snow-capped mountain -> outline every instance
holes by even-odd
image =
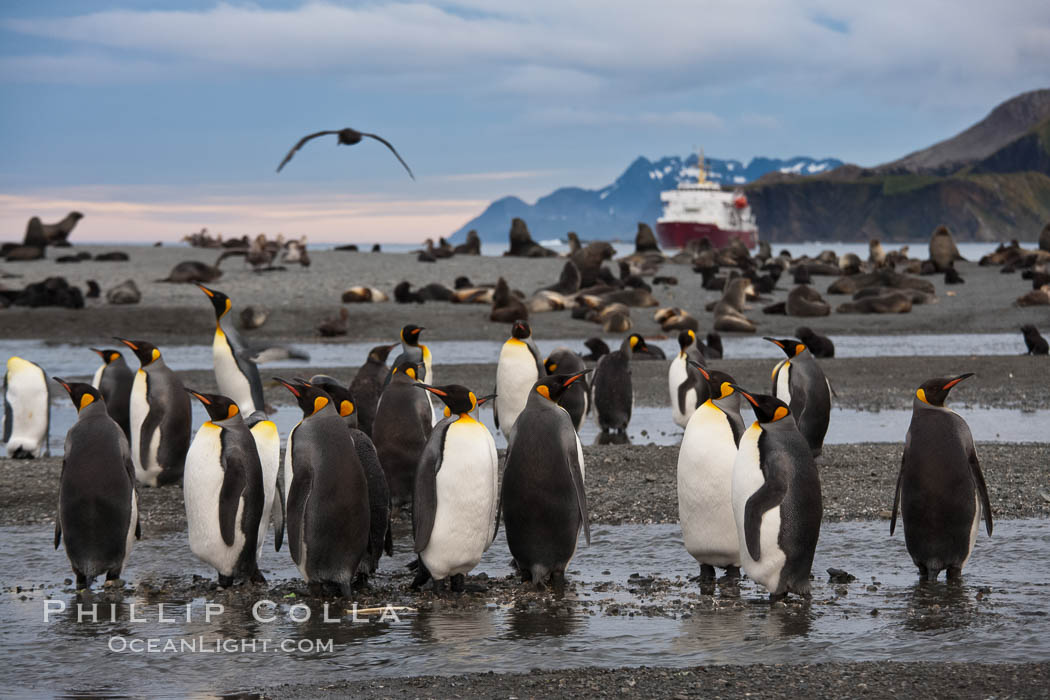
[[[563,238],[568,231],[576,231],[582,238],[593,239],[631,238],[641,220],[653,226],[661,212],[659,196],[661,191],[674,188],[680,182],[696,178],[698,157],[694,154],[686,158],[671,156],[652,161],[640,156],[612,184],[597,190],[572,187],[560,188],[531,205],[516,197],[505,197],[490,204],[485,211],[453,234],[453,238],[461,238],[469,230],[476,229],[483,240],[505,241],[513,217],[523,218],[536,239]],[[729,186],[747,184],[770,172],[804,175],[820,174],[842,165],[841,161],[832,158],[816,159],[801,156],[785,160],[757,157],[746,164],[737,160],[706,159],[707,179]]]

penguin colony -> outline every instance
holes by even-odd
[[[630,361],[637,352],[651,352],[641,334],[627,334],[618,350],[601,354],[589,382],[583,357],[565,347],[542,359],[527,322],[517,321],[499,355],[495,392],[481,398],[466,386],[433,384],[432,353],[419,341],[423,327],[408,324],[400,334],[401,353],[388,368],[386,358],[397,345],[378,345],[348,387],[333,377],[273,378],[291,393],[303,415],[288,437],[283,458],[276,426],[266,417],[260,373],[228,320],[233,302],[222,292],[201,286],[216,315],[213,354],[218,394],[188,389],[165,363],[160,349],[146,340],[118,339],[140,362],[132,371],[119,349],[93,349],[103,361],[89,385],[54,379],[68,394],[79,414],[66,439],[54,543],[64,545],[80,589],[104,573],[107,583],[117,581],[140,534],[137,488],[183,484],[190,550],[217,572],[220,586],[265,582],[259,566],[267,530],[272,526],[276,551],[284,544],[312,593],[352,594],[392,551],[392,515],[411,509],[417,588],[429,583],[459,592],[502,526],[520,578],[539,587],[562,587],[581,534],[590,543],[584,457],[578,433],[591,409],[603,433],[625,434],[633,407]],[[673,421],[685,428],[678,457],[678,499],[684,546],[700,567],[700,587],[710,589],[720,568],[729,582],[746,574],[778,599],[790,593],[806,597],[823,511],[818,462],[831,413],[832,388],[805,341],[767,338],[788,356],[773,368],[769,395],[749,390],[709,364],[716,358],[689,328],[678,333],[680,351],[668,364],[668,388]],[[928,380],[917,388],[894,498],[891,536],[901,513],[907,550],[923,579],[957,578],[968,560],[982,520],[992,534],[991,506],[972,437],[964,419],[944,405],[950,390],[971,374]],[[6,370],[4,437],[8,457],[31,458],[47,455],[50,389],[42,367],[12,356]],[[477,417],[487,402],[509,443],[501,481],[494,438]],[[192,433],[190,397],[201,403],[209,418]],[[741,408],[755,415],[747,427]],[[432,396],[444,416],[433,415]]]

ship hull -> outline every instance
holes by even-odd
[[[714,248],[724,248],[737,239],[748,248],[753,250],[757,245],[757,235],[755,231],[732,230],[722,229],[718,225],[692,222],[659,222],[656,227],[661,246],[668,248],[684,248],[689,241],[708,238]]]

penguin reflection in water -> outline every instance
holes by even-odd
[[[976,539],[983,510],[988,536],[992,534],[993,525],[989,497],[971,433],[964,419],[943,405],[949,392],[955,385],[973,375],[968,373],[956,377],[931,379],[918,388],[913,403],[913,414],[907,435],[895,492],[890,533],[894,533],[898,508],[901,512],[907,549],[924,580],[935,581],[941,570],[947,570],[947,579],[957,579],[970,556]]]
[[[685,548],[695,558],[701,569],[699,580],[703,584],[711,584],[715,578],[715,567],[725,568],[727,580],[739,579],[740,543],[733,507],[733,476],[738,444],[744,431],[740,410],[740,394],[733,389],[733,378],[722,372],[705,370],[701,364],[690,359],[691,368],[701,376],[705,382],[704,395],[709,397],[692,414],[686,426],[679,454],[677,469],[679,513]]]
[[[350,596],[359,566],[367,554],[370,530],[370,508],[367,481],[351,435],[328,394],[319,388],[302,381],[290,382],[274,377],[294,395],[304,416],[291,433],[284,468],[285,487],[287,491],[287,530],[291,555],[312,594],[320,594],[326,585],[336,585],[344,597]]]
[[[210,419],[199,428],[187,454],[184,476],[184,496],[191,552],[218,571],[220,587],[229,587],[238,579],[249,579],[254,583],[266,582],[257,565],[258,546],[265,503],[264,476],[255,438],[245,422],[236,403],[224,396],[186,390],[204,405]],[[275,549],[279,549],[282,541],[280,525],[275,527]]]
[[[419,462],[416,474],[413,501],[413,517],[414,547],[420,561],[413,587],[417,588],[433,577],[435,589],[449,579],[454,593],[465,590],[465,575],[477,565],[495,537],[498,520],[498,458],[494,440],[488,429],[470,415],[478,406],[495,396],[479,398],[466,387],[458,385],[435,387],[418,383],[417,387],[433,394],[444,401],[446,417],[434,427]]]
[[[535,385],[523,411],[519,415],[513,435],[508,446],[500,500],[508,545],[516,566],[523,578],[542,588],[549,578],[554,587],[563,587],[565,571],[575,552],[580,528],[590,544],[583,450],[568,413],[556,403],[565,391],[586,374],[588,370],[571,375],[555,375],[542,378]]]
[[[98,575],[106,574],[106,585],[117,582],[131,552],[133,540],[140,538],[140,532],[135,475],[127,440],[119,425],[108,414],[100,391],[87,384],[54,379],[65,388],[78,411],[77,420],[67,434],[59,488],[59,501],[54,540],[56,550],[65,536],[65,549],[75,575],[77,590],[87,589]]]
[[[740,545],[740,559],[745,572],[769,591],[771,600],[780,600],[790,592],[806,597],[810,597],[810,575],[822,517],[822,497],[819,477],[809,445],[801,433],[786,403],[776,397],[750,394],[735,384],[731,386],[751,405],[757,420],[741,437],[734,466],[732,486],[733,509]]]

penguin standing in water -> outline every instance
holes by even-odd
[[[7,456],[16,459],[29,459],[49,456],[50,394],[46,374],[41,367],[20,357],[13,356],[7,360],[4,381],[4,439]]]
[[[514,322],[511,338],[506,341],[500,351],[497,367],[494,409],[494,424],[509,438],[518,415],[524,408],[533,386],[544,373],[538,348],[532,338],[531,329],[527,322],[519,320]]]
[[[508,445],[500,499],[509,549],[523,578],[541,588],[549,578],[555,587],[563,586],[565,571],[575,552],[581,526],[588,544],[590,540],[582,445],[568,415],[557,403],[563,392],[590,370],[571,375],[555,375],[541,378],[534,387],[525,408],[519,416],[516,429]]]
[[[449,415],[437,424],[430,436],[416,472],[413,505],[414,547],[421,563],[412,587],[419,587],[432,577],[436,585],[450,578],[453,592],[464,591],[465,575],[477,565],[495,537],[499,499],[498,459],[494,440],[486,427],[470,415],[481,403],[474,393],[461,385],[437,386],[416,385],[438,397],[445,403]]]
[[[263,471],[255,440],[243,418],[236,403],[224,396],[186,390],[203,404],[210,419],[199,428],[186,456],[184,478],[184,498],[190,547],[194,555],[217,570],[220,587],[230,587],[237,578],[250,580],[255,583],[266,582],[257,566],[258,544],[265,502]]]
[[[127,440],[119,426],[108,413],[100,392],[88,384],[68,382],[54,378],[65,388],[78,411],[77,420],[67,434],[60,481],[54,543],[56,550],[65,535],[65,549],[75,575],[77,590],[88,589],[96,576],[105,573],[107,583],[118,581],[132,549],[133,540],[140,538],[140,530],[134,470]]]
[[[280,456],[280,437],[276,424],[268,419],[263,411],[257,411],[244,419],[255,442],[262,470],[264,494],[264,504],[259,526],[259,533],[257,541],[257,558],[261,556],[267,527],[272,521],[275,531],[275,551],[280,551],[283,541],[285,505],[284,492],[279,486]]]
[[[558,404],[568,412],[578,434],[581,430],[586,416],[590,409],[590,389],[585,377],[581,377],[573,383],[561,394]],[[584,371],[586,367],[582,357],[577,353],[564,346],[555,349],[547,359],[544,364],[547,375],[562,374],[578,374]]]
[[[393,368],[391,381],[381,395],[373,428],[373,439],[381,465],[386,475],[393,509],[396,513],[402,506],[412,503],[412,492],[418,463],[432,431],[432,409],[427,393],[419,390],[418,366],[410,360],[401,360]]]
[[[250,415],[257,410],[265,411],[265,406],[261,379],[255,362],[245,357],[246,348],[235,327],[230,314],[232,303],[228,296],[221,292],[197,285],[211,301],[216,316],[216,324],[212,347],[214,369],[220,394],[227,396],[243,411],[243,415]]]
[[[621,435],[625,434],[631,415],[634,403],[630,363],[632,356],[635,352],[646,352],[648,348],[643,337],[636,333],[631,333],[623,342],[620,348],[599,358],[592,381],[592,392],[599,425],[603,433],[614,431]]]
[[[927,381],[917,390],[913,403],[913,414],[906,438],[893,506],[890,533],[894,532],[898,507],[901,512],[907,548],[923,579],[935,581],[941,570],[947,570],[948,579],[958,578],[972,551],[983,510],[988,536],[992,534],[993,525],[989,497],[971,433],[964,419],[943,405],[949,392],[956,384],[973,375],[967,373],[953,378],[938,378]]]
[[[349,390],[332,377],[325,375],[316,375],[310,378],[309,383],[325,391],[332,399],[337,411],[346,424],[354,441],[358,458],[363,468],[368,485],[370,512],[370,526],[369,543],[365,569],[358,574],[360,580],[377,571],[379,561],[384,551],[389,556],[393,556],[392,530],[390,519],[390,491],[373,442],[358,426],[358,412],[355,398]]]
[[[154,487],[178,482],[182,477],[186,453],[190,444],[191,421],[190,399],[177,375],[165,364],[158,347],[145,341],[116,338],[133,350],[141,364],[133,382],[130,404],[131,450],[136,477],[141,484]]]
[[[289,441],[285,478],[291,476],[287,502],[287,531],[291,555],[312,594],[320,594],[325,584],[338,586],[342,595],[349,598],[360,563],[367,557],[370,531],[370,509],[367,480],[357,455],[354,441],[328,395],[321,389],[304,382],[291,383],[275,377],[293,394],[303,412],[303,418],[294,430],[294,440]]]
[[[680,351],[671,361],[668,371],[668,384],[673,417],[676,424],[684,428],[688,423],[695,409],[709,398],[708,382],[702,379],[697,371],[690,362],[703,366],[707,363],[699,347],[695,332],[691,330],[682,330],[678,336]]]
[[[694,411],[687,424],[680,449],[677,467],[679,513],[685,548],[697,561],[701,568],[700,581],[707,583],[714,581],[716,566],[725,569],[727,578],[739,578],[740,544],[733,507],[733,476],[738,444],[745,429],[740,413],[740,396],[733,388],[733,378],[724,372],[706,370],[697,362],[692,367],[704,378],[709,398]]]
[[[775,397],[787,403],[800,431],[806,439],[814,457],[820,455],[830,419],[831,403],[831,390],[830,385],[822,369],[806,345],[794,339],[777,339],[766,337],[764,339],[775,344],[783,350],[788,358],[777,365],[772,372],[772,386]]]
[[[403,328],[400,335],[402,352],[393,360],[392,367],[395,367],[403,361],[407,360],[415,364],[424,366],[419,370],[419,381],[432,382],[432,356],[428,347],[419,342],[419,337],[424,328],[414,324],[409,324]],[[387,378],[387,384],[392,377],[392,373]]]
[[[733,471],[732,489],[733,509],[740,545],[741,564],[748,575],[769,590],[771,600],[781,600],[789,592],[806,597],[810,596],[810,575],[823,512],[820,480],[809,445],[799,430],[786,403],[773,396],[749,394],[737,385],[731,386],[751,405],[757,420],[741,436]]]
[[[359,427],[361,431],[370,436],[372,435],[373,424],[380,396],[390,373],[390,368],[385,364],[390,352],[397,344],[384,346],[378,346],[371,349],[367,357],[365,364],[360,367],[350,385],[350,392],[354,398]]]
[[[130,400],[135,374],[125,361],[123,356],[118,350],[90,348],[102,358],[103,364],[96,370],[91,384],[101,393],[110,416],[120,425],[130,443]]]

